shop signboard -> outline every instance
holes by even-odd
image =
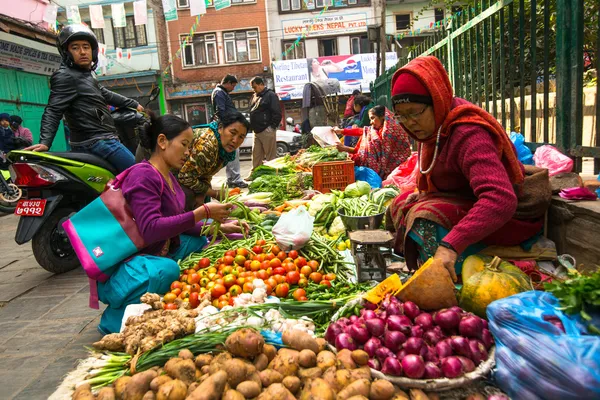
[[[54,54],[38,50],[6,41],[0,39],[0,66],[19,70],[27,72],[50,76],[60,68],[61,58],[58,54]]]
[[[370,84],[376,79],[377,53],[322,57],[305,59],[277,61],[273,62],[273,73],[276,92],[282,100],[288,100],[302,98],[302,93],[305,83],[328,79],[336,79],[340,82],[341,94],[350,94],[357,89],[364,93],[369,92]],[[397,54],[389,51],[386,55],[386,69],[392,68],[397,62]]]
[[[367,13],[349,13],[341,15],[324,15],[320,17],[312,18],[307,18],[284,20],[281,22],[283,39],[295,39],[304,32],[307,37],[328,36],[344,34],[362,33],[367,32]]]

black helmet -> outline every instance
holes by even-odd
[[[94,70],[98,63],[98,52],[99,48],[97,39],[91,29],[85,25],[79,24],[75,24],[64,27],[60,32],[57,39],[57,47],[64,63],[69,67],[74,67],[74,61],[67,47],[69,43],[75,40],[84,40],[89,42],[92,48],[92,62],[91,69]]]

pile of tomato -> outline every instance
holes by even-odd
[[[227,305],[233,305],[233,298],[242,293],[252,293],[254,289],[252,282],[256,279],[264,280],[267,294],[283,298],[289,297],[291,291],[294,299],[300,301],[307,301],[305,288],[311,282],[329,286],[336,277],[334,273],[322,274],[319,270],[320,263],[316,260],[308,260],[300,255],[294,249],[289,252],[282,251],[277,245],[269,245],[263,240],[259,240],[251,249],[241,248],[227,251],[213,266],[208,258],[202,258],[193,268],[183,271],[178,281],[172,282],[170,292],[164,295],[165,309],[176,308],[175,303],[177,298],[190,303],[191,308],[196,308],[199,304],[203,294],[210,291],[213,306],[221,308]]]

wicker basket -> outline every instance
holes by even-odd
[[[483,361],[474,371],[465,374],[457,378],[451,379],[446,378],[434,379],[414,379],[403,377],[396,377],[384,374],[377,370],[371,369],[372,375],[375,378],[387,380],[394,384],[398,385],[399,387],[408,389],[412,388],[433,391],[442,391],[454,389],[462,387],[484,378],[490,373],[495,364],[495,347],[492,347],[489,352],[489,356],[487,360]]]

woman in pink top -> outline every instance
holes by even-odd
[[[98,292],[100,301],[107,305],[98,328],[103,334],[119,332],[126,305],[140,303],[140,297],[147,292],[163,294],[169,290],[171,283],[179,278],[180,272],[177,260],[185,258],[192,252],[200,252],[207,243],[207,239],[200,235],[203,222],[210,218],[223,223],[229,215],[232,205],[213,202],[208,203],[188,212],[185,211],[185,195],[172,171],[182,167],[189,155],[189,147],[193,139],[193,133],[189,124],[180,118],[172,115],[166,115],[153,120],[150,128],[141,130],[140,139],[144,147],[153,150],[149,160],[131,167],[121,186],[123,195],[131,209],[140,233],[148,246],[137,255],[116,265],[108,281],[98,284]],[[236,233],[249,229],[247,225],[242,226],[236,221],[221,224],[220,233]]]
[[[22,118],[16,115],[12,115],[10,118],[10,126],[13,131],[15,138],[21,138],[28,143],[23,146],[30,146],[33,142],[32,132],[29,129],[22,126],[23,121]]]

